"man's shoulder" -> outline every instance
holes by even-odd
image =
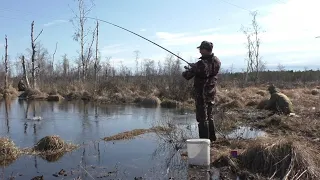
[[[213,59],[214,61],[220,63],[221,63],[220,59],[216,56],[214,54]]]

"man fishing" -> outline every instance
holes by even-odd
[[[194,93],[193,91],[196,107],[196,119],[198,123],[199,134],[199,138],[206,138],[211,140],[211,142],[216,140],[215,129],[213,121],[213,109],[216,92],[217,75],[219,72],[221,65],[220,60],[216,57],[212,51],[213,47],[213,43],[204,40],[198,48],[202,56],[201,56],[199,61],[193,64],[188,64],[192,67],[185,67],[186,71],[183,72],[182,75],[186,80],[191,80],[194,76]]]
[[[185,67],[186,71],[182,75],[185,79],[189,80],[194,77],[194,98],[196,102],[196,119],[198,123],[199,133],[199,138],[207,138],[212,141],[216,141],[215,129],[213,121],[213,108],[216,91],[217,75],[220,69],[221,63],[219,59],[212,53],[213,45],[212,43],[204,40],[198,48],[202,56],[198,59],[201,59],[196,63],[190,63],[180,57],[167,49],[152,41],[134,32],[122,27],[107,21],[90,17],[86,18],[98,20],[124,30],[150,42],[151,43],[163,49],[177,57],[191,66],[191,68]]]

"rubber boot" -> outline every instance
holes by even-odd
[[[203,139],[207,139],[211,138],[209,136],[209,129],[205,122],[201,122],[199,123],[198,124],[199,138]]]
[[[211,141],[216,141],[217,137],[216,139],[215,128],[213,118],[213,108],[214,104],[213,103],[209,103],[208,105],[207,114],[208,119],[207,120],[209,124],[208,123],[209,129],[209,133],[210,141],[213,142]]]
[[[211,143],[212,141],[216,141],[217,137],[216,139],[215,128],[214,123],[211,119],[209,122],[209,127],[210,139]]]

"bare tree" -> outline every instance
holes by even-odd
[[[97,77],[98,61],[99,61],[98,56],[98,42],[99,38],[98,40],[99,32],[99,23],[97,20],[96,25],[96,49],[95,56],[96,54],[94,65],[94,70],[95,86],[94,90],[96,93],[97,81]]]
[[[31,26],[31,40],[32,54],[31,58],[32,68],[32,88],[36,88],[37,87],[36,80],[36,70],[39,68],[35,66],[36,62],[36,58],[35,60],[36,50],[36,43],[35,43],[39,36],[42,34],[43,30],[43,28],[37,36],[38,37],[34,38],[34,21],[32,21]]]
[[[90,62],[91,62],[91,58],[93,57],[93,52],[92,52],[93,50],[92,49],[95,38],[96,28],[92,33],[92,39],[90,44],[86,52],[86,57],[84,63],[82,63],[82,64],[84,68],[84,72],[83,70],[84,79],[82,80],[85,80],[87,76]]]
[[[5,57],[4,61],[5,69],[5,87],[7,90],[8,86],[8,48],[7,35],[5,35]]]
[[[251,23],[251,27],[247,28],[242,27],[243,32],[246,36],[247,42],[246,46],[248,51],[247,64],[247,68],[245,81],[247,82],[249,77],[250,72],[251,73],[255,73],[253,79],[256,84],[259,80],[259,75],[262,70],[265,69],[265,62],[262,61],[262,58],[260,54],[260,46],[261,42],[259,37],[261,30],[260,26],[259,26],[256,18],[257,14],[257,12],[252,12],[251,14],[253,18]]]
[[[62,61],[63,65],[63,75],[65,78],[68,74],[69,70],[69,61],[66,54],[64,54],[63,57],[63,63]]]
[[[90,30],[85,31],[85,25],[87,21],[87,16],[90,12],[94,6],[93,0],[91,0],[91,6],[88,8],[85,2],[85,0],[77,0],[78,4],[78,13],[72,10],[74,14],[74,18],[72,18],[76,21],[71,20],[75,28],[74,39],[74,40],[78,42],[80,41],[80,60],[82,64],[82,77],[84,81],[86,78],[86,72],[87,62],[85,56],[85,45],[87,40],[86,38],[90,32]],[[90,49],[89,48],[88,53],[89,55],[89,53]]]
[[[282,71],[280,72],[285,71],[285,66],[279,63],[277,67],[278,71]]]
[[[51,65],[52,71],[52,73],[54,69],[54,65],[55,55],[57,51],[58,42],[56,42],[55,48],[54,52],[52,56],[52,61]]]
[[[232,75],[234,71],[234,67],[233,62],[230,67],[230,72]]]
[[[23,72],[23,76],[26,82],[27,87],[30,88],[30,85],[27,74],[25,62],[25,58],[23,55],[21,58]]]
[[[136,65],[136,75],[138,75],[139,69],[139,61],[140,51],[139,50],[135,50],[134,52]]]

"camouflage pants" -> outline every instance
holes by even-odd
[[[198,93],[196,96],[195,100],[196,108],[196,119],[198,123],[199,133],[199,138],[207,138],[213,141],[215,141],[216,140],[214,123],[213,120],[213,109],[214,103],[211,101],[206,101],[203,95]]]
[[[216,92],[214,87],[210,87],[210,88],[205,87],[204,89],[194,89],[193,95],[195,100],[196,110],[196,118],[197,122],[212,121],[213,121],[213,112],[214,100],[214,96]]]

